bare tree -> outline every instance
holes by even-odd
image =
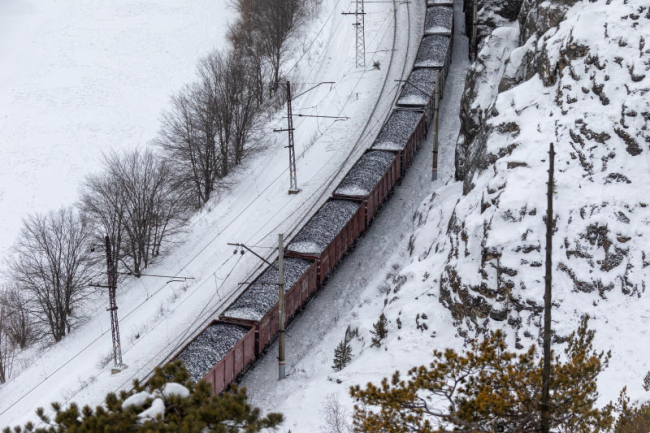
[[[104,170],[100,173],[87,176],[81,190],[81,199],[78,207],[93,225],[94,241],[95,245],[103,245],[105,234],[111,238],[113,270],[117,274],[119,265],[123,258],[124,224],[126,208],[125,192],[105,168],[111,164],[105,155],[104,160]]]
[[[223,180],[236,165],[240,164],[245,154],[246,144],[259,116],[260,110],[255,92],[255,79],[249,72],[244,60],[231,52],[224,54],[216,51],[200,61],[198,69],[200,81],[192,86],[188,86],[172,98],[172,109],[163,114],[162,126],[157,143],[163,151],[166,162],[174,166],[174,188],[189,193],[193,204],[198,207],[208,201]]]
[[[337,394],[330,394],[327,398],[326,404],[321,411],[324,423],[319,430],[324,433],[350,433],[353,431],[350,423],[350,418],[346,409],[340,402]]]
[[[255,95],[258,106],[262,104],[264,100],[267,83],[270,79],[270,70],[269,63],[265,56],[262,35],[257,30],[241,18],[229,27],[227,36],[233,48],[233,50],[246,66],[248,74],[251,77],[249,90]]]
[[[34,342],[37,338],[36,331],[32,323],[32,319],[30,311],[29,300],[17,287],[12,287],[5,290],[0,303],[4,304],[8,311],[6,326],[6,332],[13,346],[23,349]]]
[[[0,298],[0,384],[6,382],[10,375],[13,362],[14,353],[15,351],[13,346],[11,343],[8,330],[9,317],[10,313],[6,303]],[[0,292],[0,297],[4,298],[4,294]]]
[[[165,241],[181,229],[186,220],[187,214],[184,196],[173,188],[173,176],[170,164],[158,158],[149,149],[142,152],[135,150],[122,154],[112,153],[106,156],[106,171],[111,182],[120,190],[124,208],[123,225],[124,237],[121,248],[122,263],[131,274],[139,277],[144,269],[161,253]]]
[[[215,51],[200,62],[199,67],[199,74],[203,88],[211,101],[210,109],[214,111],[214,117],[217,122],[217,144],[221,157],[221,173],[222,177],[226,176],[233,167],[241,163],[245,153],[245,146],[260,114],[260,110],[254,90],[256,78],[250,74],[244,58],[236,52],[223,53]]]
[[[306,5],[308,0],[232,0],[232,4],[239,13],[242,27],[251,29],[256,44],[259,44],[259,51],[264,54],[270,66],[272,83],[272,90],[277,91],[280,79],[280,72],[285,60],[288,49],[286,42],[296,31],[303,20],[307,11]]]
[[[90,280],[94,273],[92,257],[88,255],[88,244],[91,239],[90,227],[86,220],[71,208],[65,208],[45,215],[33,215],[23,221],[23,226],[14,249],[14,255],[9,261],[9,271],[14,284],[30,297],[30,308],[38,326],[45,330],[56,342],[60,341],[71,329],[78,318],[74,313],[74,308],[85,298]]]

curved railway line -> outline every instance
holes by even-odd
[[[398,38],[398,1],[393,0],[393,39],[388,70],[382,84],[379,96],[373,106],[372,110],[359,135],[336,170],[327,177],[314,194],[301,202],[293,214],[279,222],[262,236],[258,238],[257,243],[262,242],[286,223],[291,223],[292,227],[286,234],[286,239],[293,239],[319,211],[321,205],[330,199],[332,187],[337,180],[341,180],[341,175],[353,159],[359,156],[361,149],[371,148],[365,145],[368,139],[374,136],[381,130],[377,127],[385,126],[387,120],[393,111],[387,110],[388,114],[376,118],[381,106],[387,103],[387,97],[391,101],[389,106],[394,108],[400,96],[399,85],[390,86],[389,82],[393,77],[394,69],[401,67],[399,74],[400,79],[405,79],[408,72],[413,69],[413,65],[409,68],[408,56],[410,51],[411,37],[411,11],[409,3],[405,3],[407,16],[406,25],[406,55],[400,66],[396,60],[396,46]],[[183,334],[169,342],[162,350],[157,351],[143,367],[134,371],[118,389],[124,389],[135,377],[141,377],[145,369],[150,370],[152,365],[162,365],[175,355],[188,336],[193,336],[188,345],[200,335],[217,314],[224,311],[234,300],[242,295],[247,289],[235,291],[225,298],[219,300],[217,305],[211,305],[219,290],[226,282],[232,272],[234,266],[218,287],[216,292],[193,322],[188,326]],[[286,170],[278,176],[213,237],[191,258],[181,268],[176,274],[180,274],[212,244],[219,239],[222,233],[242,214],[263,196],[263,194],[285,174]],[[3,410],[2,415],[39,386],[80,355],[109,331],[106,331],[91,342],[8,407]],[[186,301],[208,281],[212,281],[211,277],[230,262],[233,257],[229,256],[216,271],[194,287],[191,293],[182,302]],[[263,351],[264,347],[256,347],[249,363],[242,364],[239,371],[232,375],[231,381],[244,372]],[[268,223],[261,226],[246,242],[251,242],[261,230],[266,229],[273,218]],[[348,247],[352,245],[371,221],[364,221],[364,228],[358,231]],[[263,273],[263,266],[259,265],[251,275],[259,278]],[[279,255],[277,251],[273,250],[265,256],[268,261],[273,260]],[[123,318],[136,313],[146,300],[130,310]],[[363,72],[354,87],[355,90],[364,76]],[[147,300],[153,298],[164,286],[154,292]],[[67,397],[66,402],[72,400],[77,392]],[[343,110],[352,97],[351,93],[342,108]],[[299,302],[301,308],[308,299],[304,299]],[[317,283],[314,291],[321,288],[321,284]],[[393,89],[397,90],[391,99],[390,95]],[[157,326],[153,326],[147,333],[154,331]],[[236,352],[234,347],[232,351],[234,357]],[[402,170],[407,168],[402,164]],[[124,353],[129,352],[129,347]],[[396,160],[402,156],[396,156]],[[329,130],[331,124],[325,131]]]
[[[303,201],[296,210],[307,207],[294,222],[292,229],[284,236],[290,240],[304,225],[306,221],[314,215],[318,209],[316,205],[322,200],[327,199],[331,193],[330,188],[360,147],[372,132],[372,129],[382,125],[390,114],[390,112],[379,121],[374,117],[386,94],[390,92],[392,88],[388,86],[391,78],[391,72],[395,65],[395,56],[397,40],[398,20],[397,0],[393,0],[393,40],[390,52],[389,68],[383,81],[380,93],[364,126],[357,139],[338,169],[328,177],[326,181],[317,189],[318,193]],[[157,363],[156,366],[162,366],[183,344],[188,334],[192,335],[214,320],[214,316],[232,302],[243,291],[236,291],[222,300],[207,313],[202,312],[178,341],[168,344],[165,351],[169,354],[162,361]],[[410,3],[406,3],[407,17],[406,22],[407,26],[406,30],[407,38],[406,53],[410,53],[411,17]],[[408,61],[406,57],[402,63],[399,76],[403,79],[407,71]],[[280,227],[287,220],[283,220],[267,232],[261,239],[267,238]],[[119,388],[122,389],[140,374],[140,370],[129,377]],[[279,253],[275,250],[265,256],[266,261],[273,261]],[[255,269],[251,276],[258,275],[264,266],[264,262]],[[395,93],[389,106],[394,106],[400,92]],[[251,241],[260,230],[247,239],[247,243]],[[267,190],[265,189],[254,201],[258,199]],[[198,323],[205,313],[207,317]],[[148,377],[153,373],[150,371],[144,378]],[[157,353],[152,360],[158,357],[161,353]],[[361,77],[357,82],[357,86],[363,77],[363,73]],[[280,175],[287,174],[285,169]],[[194,328],[190,333],[189,328]],[[329,126],[323,134],[330,128]],[[352,98],[351,94],[348,101]]]
[[[362,132],[349,152],[344,162],[322,185],[315,201],[327,200],[315,213],[304,212],[290,233],[291,240],[283,252],[286,263],[292,263],[286,285],[286,323],[290,322],[318,290],[322,288],[327,278],[370,224],[374,216],[407,169],[424,138],[433,116],[432,109],[438,102],[449,65],[453,39],[453,3],[437,0],[427,10],[422,40],[408,81],[393,101],[397,103],[372,145],[357,161],[331,195],[325,195],[363,141],[380,102],[375,103],[373,111]],[[194,380],[205,380],[211,383],[214,392],[221,392],[245,372],[265,351],[276,336],[279,318],[277,299],[277,269],[269,266],[243,291],[232,295],[216,309],[200,326],[212,322],[171,358],[184,360]],[[214,314],[230,303],[234,296],[238,296],[217,319],[212,321]],[[389,73],[380,92],[385,93]],[[404,77],[407,62],[405,58],[401,76]],[[440,16],[449,16],[448,22],[440,21]],[[363,178],[366,174],[373,179],[369,182]],[[309,221],[302,225],[309,215]]]

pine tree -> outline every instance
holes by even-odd
[[[336,371],[342,370],[351,360],[352,350],[351,352],[351,347],[346,337],[338,345],[334,353],[334,360],[332,368]]]
[[[371,340],[371,347],[381,347],[382,340],[385,339],[388,333],[387,326],[387,320],[383,312],[379,317],[379,321],[373,324],[373,330],[370,331],[373,336]]]
[[[283,421],[282,414],[272,413],[262,418],[258,409],[248,405],[245,388],[236,389],[219,396],[212,395],[210,385],[203,380],[194,385],[190,380],[188,372],[179,361],[156,369],[154,376],[144,386],[134,380],[134,390],[127,392],[122,391],[119,396],[113,393],[107,394],[104,404],[93,409],[87,405],[81,409],[74,403],[64,410],[59,403],[51,403],[55,413],[53,417],[48,417],[43,408],[38,409],[37,414],[45,426],[36,428],[33,423],[27,423],[24,427],[6,428],[2,431],[6,433],[17,432],[59,433],[68,432],[164,432],[181,431],[192,432],[211,431],[225,433],[234,433],[243,431],[252,433],[275,428]],[[164,405],[164,414],[146,418],[141,415],[155,404]],[[144,403],[123,406],[124,400],[137,393],[147,397]],[[175,382],[177,391],[172,393],[165,386]],[[184,387],[184,392],[177,392]]]
[[[508,351],[505,335],[499,330],[481,342],[474,341],[470,348],[461,353],[448,349],[443,352],[435,351],[431,365],[412,368],[403,380],[398,371],[390,378],[384,378],[379,386],[369,383],[365,389],[355,386],[350,389],[351,396],[360,403],[355,406],[354,421],[355,432],[374,433],[438,432],[437,426],[444,422],[452,431],[475,432],[539,432],[541,419],[539,408],[542,385],[542,361],[534,345],[522,354]],[[610,355],[593,349],[594,331],[588,329],[586,317],[577,331],[573,333],[567,344],[564,357],[556,356],[553,361],[550,388],[551,411],[550,424],[553,431],[583,433],[608,430],[613,424],[612,406],[597,407],[597,376],[607,366]],[[435,401],[445,402],[434,406]]]

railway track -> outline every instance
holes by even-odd
[[[393,88],[390,84],[395,68],[400,68],[398,77],[402,80],[410,69],[408,59],[411,46],[411,11],[409,3],[405,3],[407,16],[406,23],[407,28],[406,55],[403,62],[396,62],[396,50],[398,30],[398,6],[397,1],[393,0],[393,39],[388,70],[382,84],[379,96],[373,105],[371,112],[360,133],[354,143],[349,149],[346,156],[335,171],[327,177],[321,186],[317,189],[317,193],[304,200],[298,207],[298,217],[290,221],[285,219],[271,229],[257,241],[261,242],[267,238],[285,223],[290,223],[292,228],[286,232],[288,240],[292,238],[317,211],[319,207],[330,195],[333,186],[350,163],[358,157],[362,150],[371,145],[366,141],[372,138],[390,114],[390,110],[394,105],[399,94],[397,90],[391,99],[390,94]],[[213,298],[207,303],[206,307],[183,335],[173,340],[162,350],[157,352],[145,365],[147,366],[134,371],[118,389],[128,388],[128,384],[135,378],[142,377],[145,369],[152,370],[151,365],[163,365],[175,351],[186,341],[206,325],[236,297],[243,291],[236,290],[227,297],[219,300],[217,305],[211,306]],[[104,332],[79,352],[69,359],[30,391],[14,402],[2,412],[3,414],[67,364],[81,355],[105,334]],[[67,396],[64,403],[68,403],[77,396],[78,391]],[[273,260],[277,255],[277,251],[267,254],[266,260]],[[181,268],[180,273],[196,259],[197,255]],[[140,304],[127,313],[126,317],[137,312]],[[206,245],[204,249],[219,239],[218,234]],[[242,212],[262,197],[260,193]],[[249,241],[268,225],[264,225],[250,237]],[[386,115],[380,112],[382,105],[386,105]],[[355,85],[355,90],[363,78],[363,73]],[[352,93],[345,102],[343,109],[352,98]],[[260,265],[252,275],[258,274],[262,266]],[[148,377],[152,373],[148,371],[144,378]],[[109,367],[105,367],[100,373],[105,372]],[[154,327],[147,332],[154,331]],[[156,358],[161,361],[155,363]],[[129,348],[123,352],[128,353]],[[229,258],[222,266],[230,260]]]
[[[292,229],[284,235],[289,241],[316,212],[321,204],[330,197],[332,186],[350,162],[357,154],[368,137],[374,137],[372,133],[375,127],[382,125],[388,117],[399,95],[397,90],[389,103],[387,112],[380,121],[374,118],[388,91],[391,77],[391,72],[395,67],[395,59],[398,25],[398,8],[397,0],[393,0],[393,40],[390,55],[389,68],[383,81],[379,96],[374,104],[371,112],[361,132],[338,169],[319,187],[319,193],[302,202],[299,208],[306,207],[306,209],[294,223]],[[196,321],[191,326],[194,330],[184,335],[169,351],[168,355],[155,366],[163,366],[175,352],[191,337],[207,325],[239,295],[244,290],[238,290],[224,299],[208,313],[202,321]],[[407,27],[406,32],[407,36],[406,55],[401,66],[400,79],[404,79],[409,69],[408,55],[411,48],[411,15],[410,4],[406,2],[407,18]],[[266,233],[258,242],[260,242],[275,232],[285,220]],[[265,255],[266,260],[271,262],[277,258],[277,250]],[[261,263],[252,276],[259,274],[265,263]],[[133,375],[119,389],[137,376]],[[144,378],[148,378],[154,371],[150,371]],[[355,89],[363,77],[363,74],[356,84]]]

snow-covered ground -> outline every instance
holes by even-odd
[[[225,32],[234,13],[225,0],[118,0],[109,2],[97,0],[1,0],[0,5],[0,160],[0,257],[4,257],[20,229],[21,219],[30,213],[47,211],[75,202],[79,183],[85,175],[96,170],[102,153],[108,150],[143,146],[156,135],[160,111],[167,106],[171,94],[193,79],[197,60],[212,50],[223,45]]]
[[[185,285],[145,277],[122,285],[117,292],[124,361],[129,367],[121,373],[111,376],[107,359],[111,347],[109,319],[99,294],[94,308],[87,311],[89,319],[57,345],[21,360],[20,373],[0,389],[0,425],[13,425],[34,417],[33,410],[55,400],[64,402],[77,401],[98,405],[107,392],[129,387],[131,379],[146,376],[155,365],[163,362],[212,317],[217,316],[239,292],[238,282],[245,281],[261,262],[251,254],[234,256],[228,242],[240,242],[261,247],[261,254],[270,254],[278,232],[291,236],[326,199],[345,172],[371,143],[389,112],[399,86],[396,81],[408,73],[422,31],[423,7],[410,6],[412,23],[403,4],[398,6],[395,30],[395,14],[391,3],[369,3],[366,7],[366,46],[369,66],[378,61],[381,69],[354,67],[354,30],[348,17],[340,14],[349,4],[341,0],[324,0],[320,14],[295,43],[295,66],[291,68],[290,77],[300,93],[300,84],[334,80],[334,85],[322,86],[295,100],[294,113],[350,117],[346,122],[301,117],[295,122],[299,195],[287,195],[289,184],[284,134],[272,134],[270,130],[283,126],[282,113],[278,114],[265,128],[267,150],[250,159],[234,178],[234,187],[192,220],[184,243],[148,271],[152,274],[171,274],[194,277]],[[156,122],[138,121],[144,101],[136,104],[132,127],[111,143],[93,141],[99,148],[94,156],[78,157],[89,170],[101,149],[132,144],[136,136],[142,145],[155,134]],[[35,207],[42,209],[73,199],[76,182],[83,176],[73,170],[74,175],[64,176],[51,184],[69,181],[68,199],[63,193],[54,195],[53,203],[44,202]],[[169,93],[188,79],[185,75],[162,91],[162,84],[150,85],[163,93],[151,117],[155,120]],[[143,79],[157,79],[163,66],[142,72]],[[88,137],[68,139],[71,154]],[[20,171],[10,175],[12,189],[18,189]],[[189,77],[196,61],[192,57],[183,64]],[[59,89],[54,78],[52,84],[64,102],[68,91]],[[50,23],[42,16],[41,26],[33,24],[33,33]],[[124,115],[124,102],[109,113]],[[46,121],[62,112],[50,107]],[[195,22],[186,26],[195,30],[203,28]],[[119,118],[112,125],[124,126]],[[173,60],[186,59],[176,53]],[[2,107],[6,111],[8,104],[3,98]],[[122,16],[117,21],[131,22]],[[201,16],[210,19],[204,9]],[[83,111],[79,106],[73,112]]]

